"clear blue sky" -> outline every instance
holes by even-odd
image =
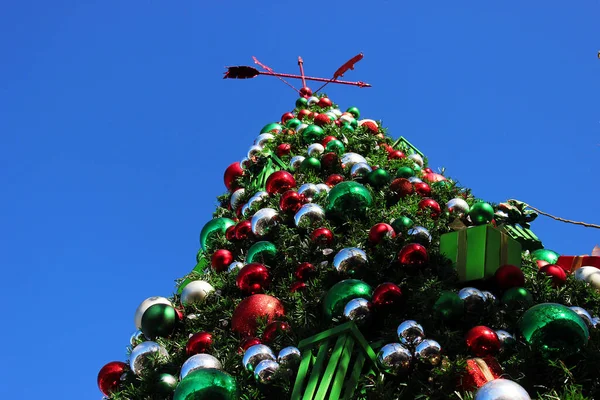
[[[562,217],[599,223],[600,94],[600,31],[598,2],[529,1],[427,2],[375,1],[373,5],[353,0],[327,5],[297,1],[268,2],[160,1],[21,1],[0,5],[0,149],[1,291],[6,307],[1,330],[0,398],[101,399],[95,380],[99,368],[110,360],[124,360],[136,306],[147,296],[172,294],[175,279],[193,268],[199,231],[214,210],[216,196],[225,191],[221,175],[228,164],[241,159],[262,127],[293,107],[296,95],[276,80],[222,81],[225,65],[250,64],[252,55],[281,72],[296,72],[296,56],[303,55],[307,74],[326,76],[361,50],[366,56],[345,78],[369,81],[374,88],[331,87],[326,92],[343,107],[358,106],[366,118],[382,119],[393,136],[405,136],[429,156],[432,167],[446,167],[448,173],[481,197],[495,202],[515,197]],[[533,228],[547,246],[564,254],[587,254],[600,239],[600,232],[539,218]]]

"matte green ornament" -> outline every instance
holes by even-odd
[[[343,143],[339,140],[338,139],[334,139],[334,140],[329,141],[326,146],[326,151],[329,152],[334,152],[338,154],[341,154],[345,152],[345,147]]]
[[[401,216],[401,217],[395,219],[391,224],[391,225],[396,233],[407,231],[414,225],[414,223],[410,218],[405,216]]]
[[[526,309],[530,307],[534,303],[533,298],[531,294],[527,289],[520,287],[514,287],[507,290],[503,295],[501,300],[502,304],[506,305],[509,310]]]
[[[253,244],[248,250],[245,260],[247,264],[256,262],[261,263],[267,263],[273,260],[277,253],[276,246],[272,243],[268,241],[260,241]]]
[[[167,337],[174,331],[177,320],[177,315],[175,310],[172,306],[165,304],[154,304],[143,313],[141,323],[141,330],[148,339],[153,340],[158,337]]]
[[[295,118],[292,118],[286,122],[286,127],[292,129],[294,129],[303,123],[299,119]]]
[[[463,316],[464,312],[464,300],[459,297],[456,293],[447,291],[442,293],[434,305],[433,309],[436,314],[441,318],[446,321],[459,319]]]
[[[198,369],[191,372],[183,379],[177,387],[172,400],[198,400],[202,399],[221,400],[237,400],[239,396],[237,383],[233,377],[225,372],[212,368]]]
[[[302,129],[302,134],[303,140],[307,143],[311,143],[320,142],[321,140],[324,136],[324,131],[320,126],[316,125],[308,125],[303,131]]]
[[[552,303],[544,303],[533,306],[524,313],[518,323],[518,330],[527,343],[533,348],[548,357],[564,357],[578,352],[587,344],[589,336],[589,332],[585,323],[579,315],[568,307],[560,304]]]
[[[409,167],[405,166],[403,167],[399,167],[396,173],[396,177],[399,178],[409,178],[415,175],[415,173],[413,169]]]
[[[308,100],[305,98],[302,97],[297,99],[295,104],[297,108],[302,109],[307,108],[308,104]]]
[[[341,128],[341,132],[345,134],[350,134],[354,132],[355,130],[353,126],[352,128],[352,125],[348,123],[344,123]]]
[[[306,157],[302,162],[300,165],[300,171],[304,172],[306,171],[313,170],[317,171],[321,169],[321,163],[318,158],[312,157]]]
[[[356,212],[364,213],[368,207],[372,204],[372,197],[368,189],[361,184],[351,181],[346,181],[338,184],[332,188],[328,194],[328,200],[327,211],[340,214],[351,215],[351,213]]]
[[[261,130],[260,132],[261,134],[266,133],[274,133],[272,132],[278,133],[282,131],[283,130],[283,126],[281,124],[277,123],[272,123],[265,125]]]
[[[201,231],[200,236],[200,242],[202,250],[206,251],[207,249],[208,242],[213,235],[224,235],[227,229],[231,226],[235,225],[235,222],[228,218],[222,217],[213,219],[204,225]]]
[[[386,170],[382,168],[377,169],[373,170],[368,174],[367,179],[370,184],[375,187],[379,188],[384,186],[390,182],[391,178],[389,174]]]
[[[535,250],[532,254],[532,257],[536,260],[546,261],[550,264],[554,264],[558,261],[559,255],[559,254],[554,251],[547,249],[537,249],[539,250]]]
[[[494,217],[494,210],[492,206],[488,203],[484,202],[479,202],[474,204],[473,205],[468,213],[470,217],[472,222],[476,225],[483,225],[489,223]]]
[[[340,316],[347,302],[356,298],[363,298],[371,301],[373,291],[370,285],[360,280],[354,279],[348,279],[339,282],[332,286],[327,293],[323,301],[323,307],[324,315],[327,321],[331,320],[334,317]]]
[[[360,112],[358,108],[356,107],[351,107],[347,109],[347,113],[348,112],[353,115],[355,119],[361,118],[360,117]]]
[[[162,373],[158,376],[158,380],[156,384],[157,391],[165,395],[172,394],[176,387],[177,387],[178,381],[176,377],[170,374],[166,373]]]

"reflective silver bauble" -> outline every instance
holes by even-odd
[[[221,370],[222,366],[221,362],[215,357],[209,354],[201,353],[192,356],[185,361],[181,368],[180,375],[180,379],[184,379],[190,372],[200,369],[207,369],[209,368]]]
[[[378,364],[383,371],[389,374],[395,375],[406,372],[410,369],[413,357],[409,349],[398,343],[389,343],[382,347],[377,354],[377,360]]]
[[[263,148],[262,146],[254,145],[252,146],[251,146],[247,154],[247,157],[250,159],[257,157],[262,153]]]
[[[415,347],[415,357],[420,361],[426,364],[434,365],[438,365],[442,358],[441,351],[441,347],[439,343],[433,340],[429,339],[425,339]]]
[[[277,362],[269,360],[264,360],[259,362],[254,371],[254,376],[257,381],[263,384],[270,382],[276,375],[280,367],[280,366]]]
[[[266,360],[275,361],[276,359],[275,355],[271,349],[267,346],[263,344],[257,344],[250,347],[245,351],[242,362],[243,366],[249,371],[253,371],[255,368],[261,361]]]
[[[137,329],[130,337],[130,342],[131,346],[135,346],[144,341],[146,339],[145,338],[141,330]]]
[[[250,166],[252,162],[246,157],[244,157],[240,162],[240,166],[244,169],[246,169]]]
[[[207,296],[215,290],[213,286],[209,283],[205,281],[201,280],[197,280],[189,283],[184,287],[181,293],[181,300],[182,304],[190,304],[204,301]]]
[[[249,215],[250,211],[250,205],[251,204],[247,203],[242,206],[241,211],[242,216],[247,217]]]
[[[348,168],[352,168],[355,164],[362,163],[368,164],[366,160],[362,155],[355,153],[349,152],[351,153],[346,153],[342,155],[341,160],[342,167],[345,169]]]
[[[413,320],[406,320],[399,325],[397,329],[397,334],[399,339],[402,344],[413,347],[419,344],[424,339],[425,335],[423,328],[420,324]]]
[[[501,350],[507,347],[511,347],[516,344],[516,341],[513,335],[512,335],[508,332],[504,330],[497,330],[496,333],[499,339],[501,346]]]
[[[300,156],[295,156],[291,158],[290,163],[290,168],[291,166],[292,170],[296,170],[299,169],[300,165],[301,165],[305,158],[306,157]]]
[[[269,228],[277,224],[278,213],[275,209],[269,208],[264,208],[259,210],[252,216],[251,221],[251,228],[253,233],[258,237],[264,236],[267,232]]]
[[[339,120],[343,123],[351,123],[355,118],[351,115],[347,114],[339,116]]]
[[[485,310],[486,304],[486,298],[484,294],[479,290],[475,288],[471,287],[466,287],[459,291],[458,295],[464,302],[465,312],[472,314],[481,314]]]
[[[370,319],[372,315],[372,303],[366,299],[362,298],[356,298],[349,301],[345,306],[343,312],[344,319],[354,321],[358,325],[363,325],[367,323]]]
[[[329,110],[337,117],[335,118],[339,118],[343,113],[340,109],[336,108],[334,109]]]
[[[150,355],[157,353],[166,358],[169,356],[165,348],[153,341],[147,341],[139,344],[132,350],[129,361],[132,372],[137,375],[143,374]]]
[[[586,324],[588,328],[593,326],[593,322],[592,317],[589,313],[588,311],[581,307],[575,306],[573,306],[569,308],[576,313],[577,313]]]
[[[468,204],[464,199],[460,198],[453,198],[447,202],[446,207],[447,211],[448,211],[453,214],[459,215],[463,215],[468,214],[470,208]]]
[[[325,218],[325,213],[324,209],[320,206],[312,203],[308,203],[303,205],[296,213],[294,216],[295,225],[298,227],[308,227],[318,223]]]
[[[422,181],[422,180],[414,176],[410,177],[408,179],[409,182],[414,184],[417,183],[421,183]]]
[[[491,292],[487,291],[482,291],[483,294],[485,298],[486,302],[489,306],[491,306],[497,303],[497,298]]]
[[[337,119],[338,117],[333,111],[329,111],[324,114],[326,115],[333,121]]]
[[[233,273],[238,274],[236,273],[240,270],[239,269],[243,268],[244,265],[245,264],[239,261],[233,261],[228,267],[228,273]]]
[[[264,133],[257,136],[257,137],[254,142],[254,145],[259,145],[257,146],[263,147],[265,146],[267,142],[272,141],[275,137],[273,134],[269,133]]]
[[[308,98],[307,104],[310,105],[317,104],[319,102],[319,98],[315,96],[312,96]]]
[[[236,190],[231,194],[230,201],[230,205],[233,210],[237,208],[242,197],[245,193],[245,189],[241,188]]]
[[[526,390],[521,386],[515,382],[507,379],[495,379],[488,382],[479,388],[475,394],[474,400],[531,400],[531,399]]]
[[[408,158],[412,160],[418,165],[421,167],[423,167],[424,163],[424,161],[422,157],[417,153],[413,153],[413,154],[408,155]]]
[[[414,227],[408,230],[407,234],[413,238],[420,243],[426,244],[430,244],[432,239],[432,237],[430,233],[425,227],[419,226],[414,226]]]
[[[277,362],[282,366],[286,368],[294,368],[298,366],[300,362],[301,358],[301,353],[299,349],[293,346],[289,346],[280,350],[277,357]]]
[[[595,328],[599,328],[600,326],[600,318],[595,316],[595,317],[592,318],[592,327]]]
[[[304,123],[300,124],[297,128],[296,126],[296,133],[300,134],[305,129],[309,126],[308,124]]]
[[[368,263],[368,259],[366,253],[362,250],[358,248],[353,247],[349,248],[345,248],[339,251],[335,256],[333,262],[333,266],[338,272],[352,274],[364,267]]]
[[[351,167],[351,175],[353,179],[363,178],[367,176],[372,170],[368,163],[364,162],[360,162],[355,164]]]
[[[316,185],[317,188],[319,193],[328,193],[331,189],[328,185],[324,183],[321,183]]]
[[[141,323],[142,317],[145,311],[153,305],[157,304],[161,304],[172,305],[170,301],[167,298],[158,296],[148,298],[141,303],[135,311],[134,320],[135,327],[138,329],[141,329]]]
[[[317,158],[322,154],[323,154],[325,150],[324,146],[319,143],[314,143],[310,145],[309,145],[307,149],[307,152],[310,157],[314,157]]]
[[[298,190],[298,193],[304,196],[308,201],[312,201],[312,200],[316,195],[319,191],[316,185],[312,183],[308,183],[301,185]]]

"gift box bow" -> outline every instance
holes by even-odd
[[[527,208],[528,206],[526,203],[516,200],[511,199],[504,203],[500,203],[494,217],[497,221],[507,225],[513,225],[518,224],[525,228],[529,228],[531,222],[535,220],[538,216],[537,212]]]

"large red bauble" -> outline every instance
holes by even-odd
[[[235,180],[243,175],[243,170],[239,162],[235,162],[230,164],[225,171],[224,176],[224,183],[227,189],[230,191],[237,188],[238,185],[236,184]]]
[[[330,136],[327,136],[323,139],[322,139],[321,143],[325,148],[329,142],[333,140],[337,140],[337,137],[329,135]]]
[[[252,336],[256,333],[257,327],[257,320],[260,318],[265,319],[269,323],[276,319],[282,318],[285,314],[284,308],[281,302],[276,298],[272,296],[263,294],[255,294],[239,302],[233,313],[232,318],[232,330],[242,336]]]
[[[429,182],[434,182],[445,181],[446,179],[443,175],[433,172],[429,172],[431,173],[426,173],[423,175],[423,179]]]
[[[286,171],[281,170],[273,173],[267,178],[266,185],[266,190],[269,194],[273,194],[282,193],[296,186],[296,182],[292,174]]]
[[[368,241],[372,244],[378,245],[385,237],[394,238],[396,234],[392,226],[386,223],[378,223],[373,226],[370,230],[368,236]]]
[[[414,188],[416,193],[423,197],[430,196],[431,194],[431,189],[429,185],[425,182],[418,182],[414,184]]]
[[[291,151],[291,145],[288,143],[282,143],[278,145],[276,149],[276,154],[278,157],[282,157],[289,154]]]
[[[246,265],[239,270],[236,279],[236,284],[240,290],[246,294],[255,294],[263,291],[270,283],[271,278],[268,270],[265,265],[258,263],[252,263]]]
[[[305,281],[315,276],[316,274],[316,269],[311,263],[307,262],[303,262],[296,267],[294,274],[297,280],[301,281]]]
[[[311,237],[312,242],[316,244],[325,245],[325,246],[330,245],[333,241],[334,237],[333,233],[329,229],[322,227],[317,228],[312,232]]]
[[[398,150],[393,150],[388,153],[388,159],[392,160],[393,159],[401,159],[405,158],[405,154],[402,151]]]
[[[539,271],[539,273],[552,277],[552,282],[555,287],[563,286],[566,282],[567,278],[565,271],[560,267],[556,265],[551,264],[547,264],[542,267]]]
[[[402,265],[417,266],[425,265],[428,261],[428,255],[427,251],[425,247],[419,244],[415,243],[409,243],[400,250],[398,254],[398,260]]]
[[[226,229],[226,234],[225,232],[226,238],[226,239],[230,241],[234,241],[236,238],[236,225],[232,225]]]
[[[277,337],[279,335],[283,333],[289,332],[291,328],[289,324],[285,322],[279,321],[274,321],[266,326],[263,332],[262,338],[264,343],[270,343],[274,341]]]
[[[478,357],[493,355],[499,351],[501,346],[500,339],[494,330],[485,326],[475,326],[467,332],[465,339],[467,347],[472,354]]]
[[[297,291],[301,291],[307,288],[305,283],[300,281],[296,281],[291,284],[289,289],[290,293],[293,293]]]
[[[108,363],[102,367],[98,374],[97,381],[98,386],[101,392],[106,396],[110,396],[110,394],[118,389],[120,382],[121,375],[125,372],[128,366],[126,363],[118,361],[114,361]]]
[[[339,183],[344,181],[344,176],[343,176],[339,174],[334,174],[330,175],[326,178],[325,183],[326,184],[330,187],[333,187]]]
[[[207,353],[213,344],[213,338],[211,333],[205,332],[198,332],[190,337],[186,345],[186,353],[188,357],[196,354],[203,353]]]
[[[307,98],[311,96],[312,96],[313,92],[312,91],[309,87],[302,87],[299,92],[300,96],[303,97]]]
[[[333,103],[332,102],[329,98],[325,97],[322,97],[317,104],[318,106],[322,108],[331,107]]]
[[[297,113],[297,118],[300,120],[304,120],[302,119],[307,118],[308,119],[312,114],[312,112],[310,110],[306,109],[302,109]]]
[[[280,209],[284,212],[296,213],[304,203],[304,196],[303,196],[297,192],[292,190],[288,190],[281,196],[279,204]]]
[[[404,178],[397,178],[392,181],[390,185],[390,189],[394,194],[396,198],[403,198],[413,193],[414,191],[413,185],[408,179]]]
[[[314,123],[319,126],[324,126],[329,124],[332,122],[328,115],[324,114],[318,114],[314,119]]]
[[[214,252],[211,258],[211,265],[214,271],[219,272],[225,271],[228,267],[233,261],[233,255],[230,250],[223,249],[219,249]]]
[[[515,287],[523,287],[525,282],[525,278],[523,273],[521,269],[514,265],[510,265],[506,264],[499,267],[496,271],[494,275],[494,279],[496,284],[500,289],[504,290]]]
[[[371,121],[367,121],[363,122],[362,125],[360,125],[368,129],[370,132],[375,134],[378,133],[378,128],[377,124]]]
[[[287,112],[282,115],[281,120],[282,124],[284,124],[285,125],[287,121],[294,118],[294,116],[291,112]]]
[[[236,228],[235,235],[237,240],[244,240],[248,238],[253,236],[251,222],[250,220],[240,221],[236,226]]]
[[[390,282],[386,282],[381,284],[376,287],[373,293],[371,302],[378,308],[385,308],[394,306],[398,306],[402,300],[402,293],[400,288],[395,284]]]
[[[252,346],[262,343],[260,339],[257,338],[252,336],[248,336],[241,340],[239,349],[238,350],[238,354],[243,354],[246,350]]]
[[[322,167],[326,169],[333,169],[337,164],[338,166],[340,161],[337,154],[333,152],[329,152],[322,155],[320,160],[321,162]]]
[[[430,214],[433,219],[436,219],[440,216],[441,212],[441,208],[439,204],[435,200],[430,198],[426,198],[421,200],[418,205],[421,210],[426,211],[424,210],[429,210]]]

